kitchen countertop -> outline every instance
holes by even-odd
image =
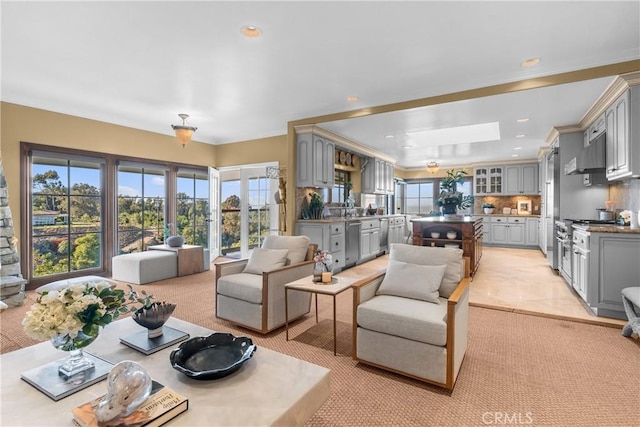
[[[406,215],[402,214],[391,214],[389,215],[370,215],[358,217],[331,217],[323,219],[298,219],[297,222],[308,223],[330,223],[350,221],[383,219],[384,218],[402,217]]]
[[[599,224],[583,225],[577,225],[573,224],[572,227],[583,231],[597,233],[613,233],[636,234],[640,234],[640,228],[631,228],[630,226],[614,225]]]
[[[471,216],[478,217],[508,217],[526,217],[539,218],[541,214],[507,214],[495,213],[493,214],[474,214]]]
[[[454,217],[447,217],[439,216],[437,217],[423,217],[413,218],[409,221],[413,222],[444,223],[474,223],[481,220],[481,218],[475,218],[474,216]]]

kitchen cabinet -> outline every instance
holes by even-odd
[[[614,180],[626,178],[640,174],[640,119],[640,87],[635,86],[625,92],[608,107],[605,112],[606,122],[606,176],[608,180]]]
[[[335,146],[334,142],[326,138],[307,132],[309,133],[298,133],[297,138],[297,187],[333,188],[334,183],[335,172],[334,168],[335,154]]]
[[[538,194],[538,163],[533,164],[515,165],[505,166],[505,189],[504,194],[510,195],[523,194]]]
[[[525,219],[520,217],[491,217],[490,220],[491,229],[490,233],[491,243],[498,245],[504,245],[525,246]]]
[[[604,132],[606,128],[606,114],[603,114],[594,121],[584,132],[583,137],[584,147],[589,146],[594,139],[598,136]]]
[[[296,223],[296,235],[304,235],[308,236],[311,242],[317,244],[319,250],[325,250],[332,255],[333,271],[338,272],[342,270],[345,264],[345,221],[337,221],[328,223],[322,222],[305,221]]]
[[[525,229],[526,233],[525,240],[525,245],[530,246],[538,246],[539,227],[540,219],[538,218],[525,218]]]
[[[393,177],[394,179],[394,169],[393,164],[389,163],[377,158],[369,158],[364,168],[362,175],[362,192],[369,194],[392,194],[394,191]]]
[[[574,229],[573,232],[572,271],[571,278],[572,286],[577,293],[587,302],[588,276],[589,254],[589,234]]]
[[[381,231],[379,219],[374,219],[370,220],[365,220],[361,221],[360,246],[360,257],[359,262],[365,261],[378,255],[380,251],[380,233]]]
[[[492,166],[490,167],[478,167],[474,168],[474,195],[494,195],[503,193],[503,166]]]
[[[389,244],[396,243],[405,243],[404,235],[405,225],[405,216],[400,216],[398,217],[391,217],[389,221],[389,229],[388,242]]]

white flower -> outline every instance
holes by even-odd
[[[621,218],[625,223],[629,223],[631,218],[631,211],[629,210],[624,210],[619,213],[619,218]]]

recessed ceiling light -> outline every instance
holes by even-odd
[[[521,65],[523,67],[531,67],[536,65],[540,63],[541,62],[540,58],[531,58],[522,62]]]
[[[402,147],[405,149],[411,149],[415,147],[407,145]]]
[[[356,96],[351,95],[353,96],[349,96],[345,99],[349,102],[355,102],[359,100],[359,98],[360,97]]]
[[[517,122],[521,123],[526,122],[530,120],[529,118],[520,118],[522,119],[517,119]]]
[[[520,150],[523,148],[521,147],[514,147],[514,150]]]
[[[512,154],[512,157],[519,157],[519,154]]]
[[[259,38],[261,35],[261,29],[255,26],[243,26],[241,29],[242,34],[246,37],[249,38]]]
[[[514,137],[518,138],[524,138],[525,136],[525,134],[519,134]]]
[[[390,134],[388,134],[383,137],[387,138],[394,138],[394,135]]]

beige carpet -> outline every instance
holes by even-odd
[[[570,426],[639,426],[638,403],[640,399],[640,343],[636,340],[623,338],[617,329],[475,307],[470,308],[468,350],[454,391],[451,395],[440,389],[381,370],[354,363],[350,356],[351,344],[351,291],[338,296],[338,356],[333,356],[330,297],[320,297],[320,322],[316,324],[313,312],[291,329],[292,341],[286,342],[284,329],[262,336],[215,319],[213,270],[201,274],[139,286],[163,300],[177,303],[175,317],[216,330],[251,336],[258,345],[308,361],[331,369],[332,394],[329,400],[309,422],[309,426],[471,426],[515,424]],[[24,307],[6,310],[0,314],[1,353],[34,344],[21,330],[20,321],[34,297],[31,291]],[[254,361],[259,364],[259,350]]]

